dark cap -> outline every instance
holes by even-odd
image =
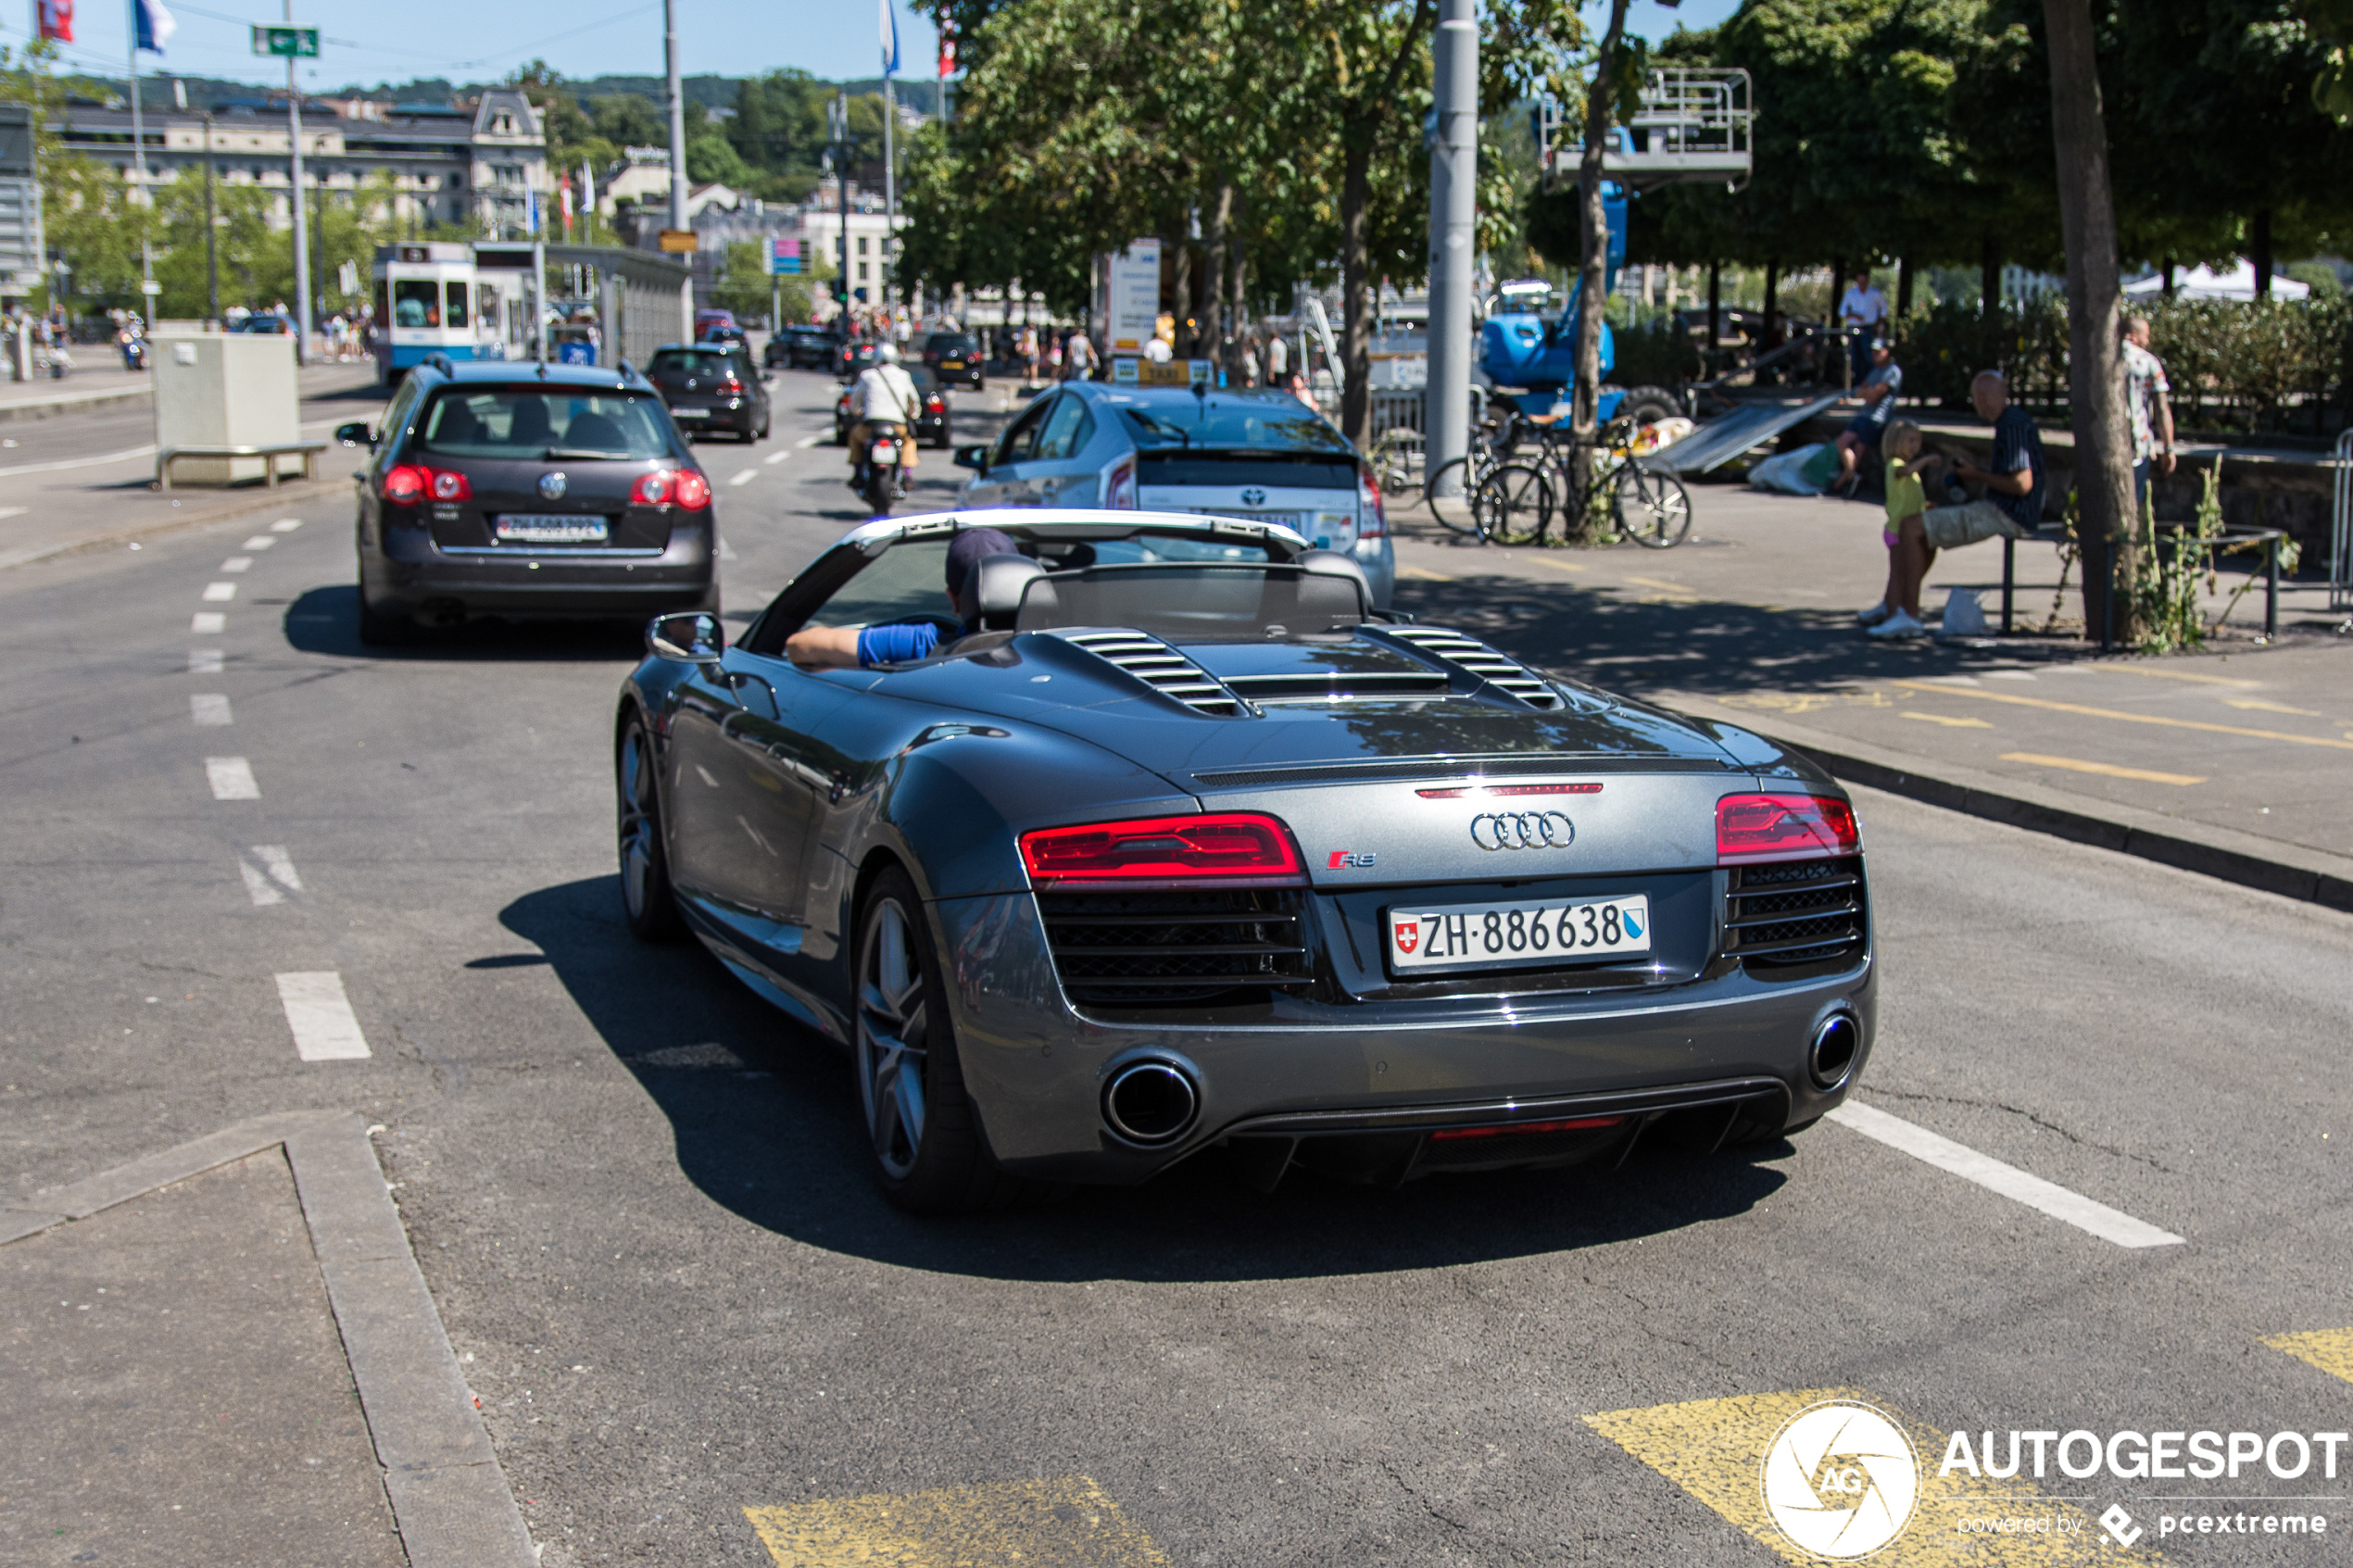
[[[1013,537],[1000,530],[984,527],[958,533],[951,541],[947,554],[945,571],[947,591],[951,598],[961,599],[965,583],[980,560],[993,555],[1018,553],[1018,545]]]

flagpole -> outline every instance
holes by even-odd
[[[895,169],[895,90],[893,78],[898,61],[896,19],[890,12],[891,0],[881,0],[889,26],[884,62],[885,133],[886,157],[885,161],[887,210],[886,244],[888,248],[884,263],[884,280],[895,282],[897,253]]]
[[[132,202],[143,205],[149,204],[147,167],[145,160],[138,67],[140,7],[141,0],[128,0],[128,19],[130,23],[129,82],[132,122],[135,180]],[[142,235],[143,288],[142,293],[142,316],[152,324],[156,296],[148,286],[153,282],[151,237]]]
[[[306,365],[311,303],[306,207],[303,187],[302,136],[296,55],[289,54],[287,60],[289,96],[290,162],[290,201],[294,269],[296,296],[295,332],[296,366]],[[284,20],[291,25],[293,0],[283,0]]]

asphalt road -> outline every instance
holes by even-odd
[[[414,1246],[547,1564],[845,1562],[912,1537],[959,1544],[966,1561],[1131,1563],[1767,1563],[1755,1468],[1779,1420],[1827,1388],[1869,1398],[1933,1446],[1952,1431],[2342,1433],[2353,1424],[2353,1334],[2302,1342],[2305,1360],[2262,1341],[2353,1325],[2352,1142],[2353,919],[1875,795],[1862,797],[1886,981],[1863,1104],[2181,1239],[2132,1248],[1839,1123],[1754,1150],[1617,1171],[1441,1178],[1386,1192],[1297,1178],[1264,1198],[1211,1166],[1006,1217],[924,1223],[899,1216],[866,1181],[847,1063],[748,995],[698,949],[638,947],[623,928],[613,873],[609,752],[615,686],[637,651],[626,631],[481,628],[387,655],[356,644],[347,503],[0,572],[6,903],[0,903],[0,1192],[71,1180],[265,1110],[333,1105],[371,1119]],[[2353,1533],[2353,1472],[2184,1480],[1944,1477],[1929,1447],[1921,1518],[1879,1562],[2127,1561],[2091,1520],[2119,1503],[2148,1532],[2128,1556],[2194,1562],[2341,1562],[2341,1538],[2158,1534],[2160,1513],[2320,1514]],[[829,428],[830,382],[783,372],[771,442],[700,449],[721,500],[729,620],[737,623],[859,515],[838,447],[796,444]],[[303,1060],[274,976],[337,974],[370,1055]],[[1978,1516],[2056,1520],[2054,1535],[1964,1536]],[[916,501],[953,495],[946,454],[928,453]],[[958,403],[958,439],[981,434],[996,391]],[[254,796],[214,797],[243,759]]]

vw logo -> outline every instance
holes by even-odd
[[[1240,499],[1244,505],[1254,508],[1262,505],[1265,499],[1265,494],[1262,489],[1249,488],[1240,492]]]
[[[551,501],[561,498],[565,493],[567,485],[567,477],[562,471],[553,471],[542,475],[537,482],[537,487],[543,497]]]
[[[1470,834],[1475,844],[1486,850],[1533,848],[1565,848],[1570,846],[1575,836],[1574,825],[1567,815],[1558,811],[1482,814],[1471,820]]]

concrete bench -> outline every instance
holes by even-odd
[[[182,445],[160,448],[157,460],[157,488],[170,490],[176,463],[184,458],[225,459],[241,458],[262,458],[265,462],[268,485],[275,487],[280,482],[280,459],[286,458],[299,458],[304,480],[314,478],[318,456],[329,444],[324,441],[308,441],[260,445]]]
[[[2219,535],[2204,544],[2208,556],[2258,545],[2265,553],[2265,598],[2264,636],[2276,637],[2278,626],[2279,547],[2287,532],[2284,529],[2226,526]],[[2022,537],[2003,536],[2000,631],[2004,635],[2012,632],[2015,548],[2021,542],[2042,542],[2064,548],[2070,537],[2062,524],[2046,522]],[[2186,525],[2179,523],[2157,523],[2158,548],[2181,547],[2186,538]]]

